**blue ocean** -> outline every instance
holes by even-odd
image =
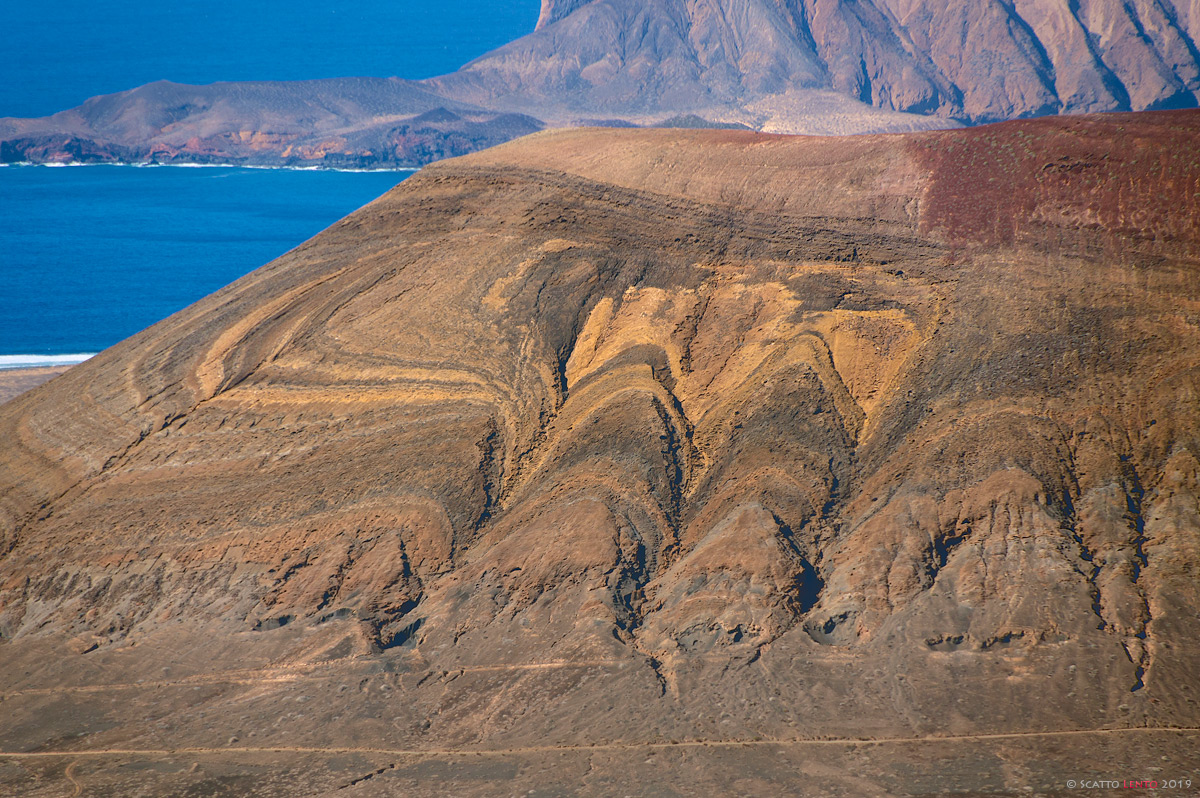
[[[0,168],[0,356],[95,353],[167,316],[280,255],[386,191],[409,174],[402,172],[354,172],[172,167],[90,166],[69,167],[11,166]]]
[[[0,167],[0,368],[22,362],[11,356],[46,356],[98,352],[282,254],[395,185],[409,173],[116,166],[42,167]],[[400,0],[341,3],[269,0],[256,3],[185,0],[168,4],[64,2],[50,5],[16,4],[6,10],[0,41],[0,116],[40,116],[72,107],[92,95],[128,89],[160,78],[200,84],[222,80],[299,79],[364,75],[421,78],[449,72],[483,53],[533,30],[540,0],[453,0],[435,4]]]
[[[353,3],[306,0],[175,0],[159,3],[81,0],[60,0],[54,3],[6,3],[0,28],[0,116],[43,116],[78,105],[91,96],[125,90],[160,79],[199,84],[230,80],[287,80],[363,76],[417,79],[448,73],[484,53],[532,31],[538,16],[540,0],[358,0]]]

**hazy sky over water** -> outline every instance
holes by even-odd
[[[534,30],[540,0],[368,0],[352,3],[305,0],[171,0],[157,3],[63,0],[55,3],[11,3],[6,10],[0,32],[0,116],[40,116],[73,107],[93,95],[124,90],[159,79],[201,84],[220,80],[297,79],[364,75],[421,78],[447,73],[483,53]]]

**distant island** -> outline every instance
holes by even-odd
[[[162,82],[88,100],[82,106],[39,119],[0,119],[0,163],[192,163],[341,168],[409,168],[486,148],[548,127],[594,126],[647,127],[683,121],[682,127],[742,126],[765,132],[825,134],[914,131],[1044,115],[1195,107],[1200,96],[1200,6],[1178,0],[1074,4],[1066,8],[1052,2],[944,4],[930,0],[865,0],[858,2],[734,0],[697,4],[674,0],[545,0],[535,31],[444,76],[421,81],[380,78],[344,78],[306,81],[218,83],[202,86]]]

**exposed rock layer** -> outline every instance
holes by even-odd
[[[829,795],[1048,790],[1071,768],[1186,760],[1194,735],[1120,729],[1200,726],[1200,581],[1200,173],[1194,112],[1035,121],[900,137],[784,138],[739,131],[575,131],[546,134],[431,167],[283,258],[0,408],[0,751],[49,752],[53,757],[4,759],[0,779],[58,795],[66,778],[121,792],[124,761],[153,762],[160,792],[234,783],[270,796],[347,786],[350,795],[384,793],[408,783],[461,795],[544,788],[776,794],[799,778],[821,778]],[[910,740],[933,734],[953,740],[820,750],[817,738]],[[72,761],[63,751],[120,752]]]

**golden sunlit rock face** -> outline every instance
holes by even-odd
[[[937,789],[1060,787],[1071,767],[1142,763],[1195,750],[1196,737],[1166,728],[1200,726],[1200,438],[1200,160],[1195,112],[1030,121],[961,131],[833,139],[705,131],[574,130],[540,135],[430,168],[270,265],[0,408],[0,750],[43,755],[0,760],[0,784],[35,784],[49,796],[70,782],[165,793],[188,788],[258,790],[253,794],[386,794],[396,788],[479,795],[544,787],[597,795],[623,789],[768,793],[817,776],[832,794],[913,794],[918,773]],[[934,735],[941,743],[876,743],[857,755],[850,740],[909,740]],[[1004,757],[1044,764],[1005,770]]]

